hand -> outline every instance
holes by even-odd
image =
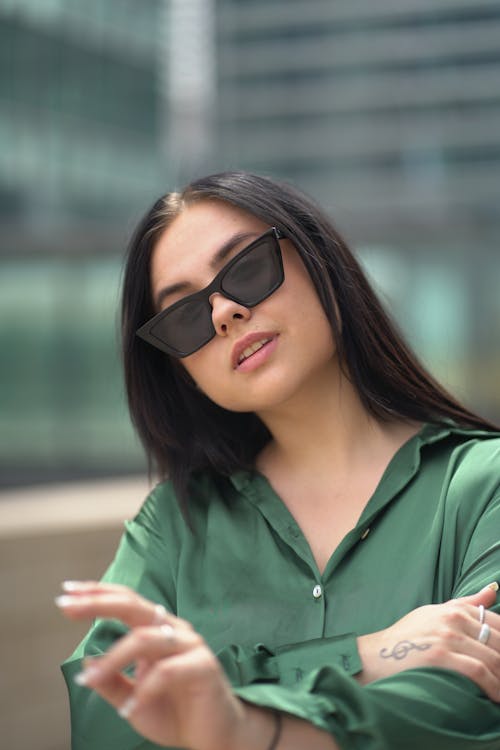
[[[173,615],[124,586],[91,582],[71,582],[65,585],[66,594],[55,600],[68,618],[77,620],[98,617],[118,619],[130,627],[130,631],[116,642],[104,656],[85,660],[85,669],[77,678],[78,682],[94,690],[117,709],[120,714],[140,733],[159,745],[186,747],[195,750],[222,750],[226,748],[266,746],[273,731],[273,720],[269,712],[246,705],[236,697],[216,657],[188,622]],[[135,667],[133,676],[124,675],[124,670],[131,665]]]
[[[417,608],[388,628],[379,632],[359,637],[358,644],[363,670],[356,679],[363,685],[405,670],[422,667],[439,667],[453,670],[466,676],[478,685],[493,701],[500,702],[500,615],[487,611],[484,620],[492,630],[486,644],[480,643],[478,637],[481,627],[479,620],[479,605],[486,607],[493,606],[496,597],[495,588],[490,586],[471,596],[453,600],[437,605],[428,605]]]

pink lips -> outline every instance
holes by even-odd
[[[278,336],[276,333],[262,331],[249,334],[238,341],[233,348],[231,359],[233,369],[237,369],[241,371],[249,371],[263,362],[277,346]],[[244,351],[257,343],[268,340],[263,346],[252,353],[250,353],[240,362],[240,358]]]

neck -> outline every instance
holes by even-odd
[[[333,471],[338,475],[345,475],[355,470],[365,470],[369,461],[378,461],[381,455],[394,452],[419,429],[419,425],[398,420],[383,422],[369,413],[363,405],[357,391],[346,377],[338,370],[338,377],[323,384],[317,383],[305,393],[296,396],[291,403],[282,404],[272,411],[258,414],[271,433],[272,440],[258,458],[257,467],[265,473],[269,463],[279,462],[281,466],[287,467],[296,475],[313,472],[318,476],[325,476]]]

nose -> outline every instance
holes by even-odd
[[[217,292],[210,296],[209,301],[212,307],[212,321],[217,335],[224,336],[228,334],[231,325],[237,320],[248,320],[251,316],[251,310],[248,308],[234,301],[229,299],[219,292]]]

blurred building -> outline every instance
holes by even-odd
[[[217,109],[218,150],[224,164],[274,174],[294,181],[326,206],[380,283],[398,319],[422,357],[442,379],[476,408],[500,420],[500,28],[500,4],[495,0],[294,0],[293,4],[276,0],[218,1],[219,99]]]
[[[0,67],[3,79],[0,94],[0,338],[2,355],[0,475],[4,484],[138,469],[143,466],[125,412],[117,350],[116,313],[122,256],[132,222],[169,180],[165,161],[158,158],[158,145],[164,137],[165,124],[159,51],[162,47],[163,20],[161,0],[138,3],[131,0],[88,0],[6,0],[0,6]]]
[[[411,341],[434,371],[474,407],[500,420],[500,251],[500,8],[496,0],[244,0],[4,0],[0,7],[0,347],[0,476],[3,484],[143,470],[143,461],[129,424],[123,397],[117,342],[117,311],[123,250],[136,219],[157,194],[207,170],[246,168],[291,180],[321,201],[359,252]]]
[[[500,154],[500,7],[496,0],[379,0],[375,3],[365,0],[299,0],[286,4],[277,0],[219,1],[219,42],[219,146],[227,162],[286,176],[325,200],[368,241],[381,224],[394,228],[402,225],[450,229],[450,222],[458,222],[461,228],[499,222],[498,201]]]

